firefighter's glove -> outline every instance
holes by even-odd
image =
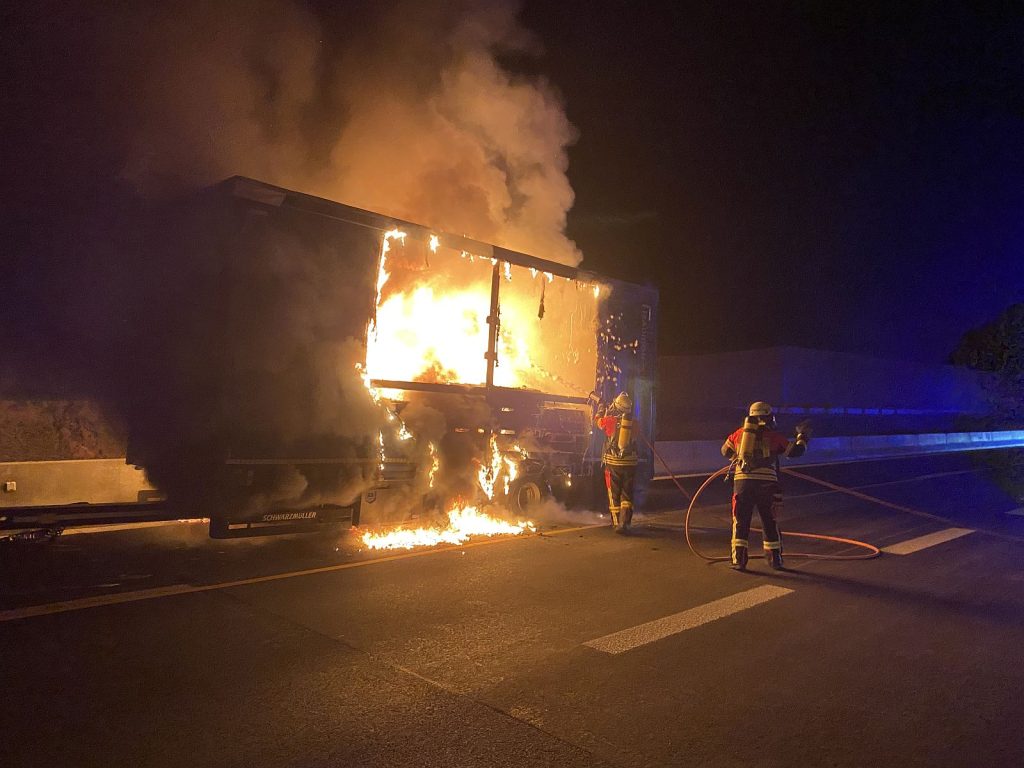
[[[810,421],[805,421],[796,425],[795,431],[796,433],[796,440],[799,442],[809,442],[812,432]]]

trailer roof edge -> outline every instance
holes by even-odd
[[[324,216],[384,231],[394,229],[413,230],[417,236],[424,239],[433,233],[444,238],[446,246],[457,247],[479,256],[492,258],[577,281],[628,285],[634,288],[650,290],[648,286],[608,277],[592,271],[570,266],[436,229],[395,217],[389,216],[313,195],[292,190],[240,175],[235,175],[211,186],[212,189],[222,188],[231,195],[274,207],[291,207],[315,215]]]

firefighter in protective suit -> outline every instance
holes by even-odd
[[[756,402],[751,405],[743,427],[730,434],[721,448],[722,454],[732,461],[733,474],[731,563],[735,570],[745,570],[748,562],[749,548],[748,538],[753,512],[757,508],[763,531],[763,544],[766,559],[773,569],[780,570],[784,567],[778,517],[781,512],[782,496],[778,480],[780,456],[795,458],[804,454],[809,438],[805,424],[797,426],[796,438],[792,441],[776,430],[776,422],[772,407],[764,402]]]
[[[606,438],[602,456],[609,501],[609,510],[613,526],[618,533],[627,533],[632,519],[634,478],[638,461],[637,447],[634,437],[633,402],[628,393],[620,392],[609,407],[599,405],[595,415],[596,426],[604,432]]]

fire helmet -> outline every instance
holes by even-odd
[[[633,407],[633,403],[631,397],[627,392],[623,391],[617,395],[613,401],[613,406],[622,413],[628,413],[632,411]]]
[[[768,418],[773,415],[773,409],[771,405],[762,401],[757,401],[750,405],[748,415],[752,417]]]

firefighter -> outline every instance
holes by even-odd
[[[634,478],[638,461],[637,446],[634,438],[633,403],[628,393],[620,392],[610,406],[598,405],[595,417],[597,427],[603,431],[606,438],[602,456],[611,520],[616,532],[625,534],[628,530],[632,519]]]
[[[795,438],[791,441],[778,431],[772,407],[767,403],[758,401],[752,404],[742,427],[729,435],[721,449],[722,455],[731,460],[733,474],[731,563],[734,569],[742,571],[746,569],[749,552],[748,538],[753,511],[757,509],[762,524],[765,558],[774,570],[783,570],[782,544],[778,521],[782,505],[782,496],[778,480],[780,455],[795,459],[805,453],[809,438],[805,424],[798,425]]]

